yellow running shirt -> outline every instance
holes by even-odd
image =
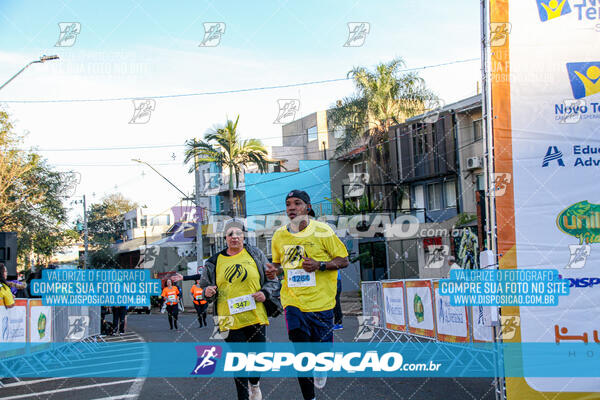
[[[327,262],[337,257],[348,257],[347,249],[328,224],[310,219],[309,225],[302,231],[295,233],[290,233],[285,225],[280,227],[275,233],[272,239],[272,250],[273,262],[282,264],[284,272],[284,278],[281,283],[281,301],[283,307],[292,306],[299,308],[302,312],[318,312],[333,309],[335,305],[335,298],[337,287],[337,280],[338,270],[315,271],[310,274],[304,272],[301,267],[302,263],[302,255],[320,262]]]
[[[258,292],[261,288],[259,271],[253,259],[245,248],[240,253],[233,256],[227,256],[220,254],[217,259],[216,272],[216,282],[218,290],[217,299],[217,313],[219,317],[219,326],[221,331],[237,329],[256,324],[269,325],[264,304],[253,300],[250,295]],[[232,318],[221,318],[230,316]]]

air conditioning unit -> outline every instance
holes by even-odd
[[[483,167],[482,166],[482,162],[480,158],[481,157],[471,157],[467,159],[467,169],[471,170],[475,169]]]

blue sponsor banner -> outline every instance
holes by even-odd
[[[42,279],[33,279],[30,285],[31,293],[36,296],[42,296],[42,304],[49,306],[97,306],[101,305],[112,306],[150,306],[150,296],[160,295],[161,291],[160,280],[151,278],[150,271],[143,269],[134,269],[112,270],[91,269],[89,270],[42,270]]]
[[[46,352],[61,352],[61,358],[46,357],[42,367],[36,362],[23,362],[24,356],[1,359],[3,365],[18,377],[212,377],[229,377],[242,375],[280,377],[312,376],[316,373],[324,373],[330,377],[375,377],[379,378],[414,377],[600,377],[600,368],[597,368],[600,351],[597,344],[571,343],[536,343],[478,344],[462,345],[438,343],[338,343],[334,344],[314,343],[270,343],[256,344],[215,342],[211,343],[54,343]],[[498,369],[496,363],[503,361],[505,366]],[[20,367],[11,369],[11,361]],[[4,350],[6,345],[0,345],[0,353]]]

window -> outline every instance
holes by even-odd
[[[456,207],[457,202],[456,193],[456,182],[454,181],[449,181],[445,183],[445,188],[446,206],[447,208],[451,208]]]
[[[346,132],[344,131],[346,131],[345,127],[340,126],[336,126],[334,130],[334,138],[336,139],[340,139],[344,137]]]
[[[266,254],[267,256],[271,256],[272,238],[266,238]]]
[[[484,176],[482,175],[477,175],[477,190],[485,190],[485,185]]]
[[[141,227],[146,227],[147,225],[147,216],[142,216],[140,220],[140,223]]]
[[[441,210],[441,192],[442,188],[440,183],[435,184],[429,184],[427,188],[428,190],[428,210]]]
[[[317,126],[313,126],[307,130],[308,139],[309,143],[311,141],[317,140]]]
[[[367,173],[367,162],[365,161],[363,162],[361,162],[353,164],[353,173],[357,174],[362,173]]]
[[[417,156],[425,154],[426,150],[426,140],[425,131],[423,127],[418,127],[413,139],[413,151],[415,156]]]
[[[473,121],[473,131],[474,135],[473,140],[476,141],[481,140],[483,136],[483,132],[482,119],[477,120]]]
[[[156,216],[152,217],[150,224],[151,226],[155,226],[170,225],[170,216],[168,215],[158,215],[160,216]]]

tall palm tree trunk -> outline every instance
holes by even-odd
[[[234,207],[234,201],[233,180],[233,166],[230,166],[229,169],[230,176],[229,179],[229,191],[230,211],[230,216],[233,217],[235,216]]]

